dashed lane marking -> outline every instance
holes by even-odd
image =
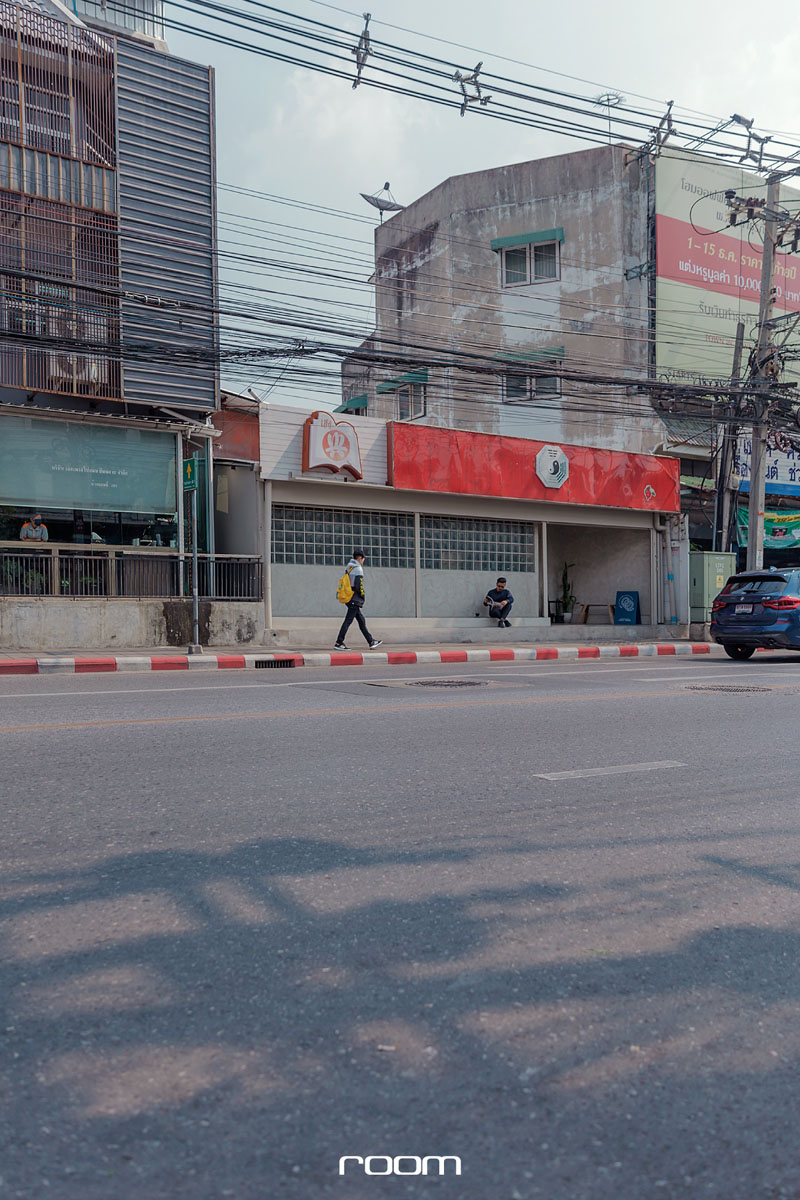
[[[618,766],[591,768],[545,773],[537,773],[535,777],[553,781],[570,780],[591,777],[650,771],[683,767],[687,766],[685,762],[668,761],[628,764]]]

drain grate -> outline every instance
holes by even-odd
[[[740,693],[767,693],[773,691],[771,687],[753,686],[721,685],[687,685],[687,690],[693,690],[707,692]]]
[[[256,660],[254,664],[255,668],[294,668],[297,664],[297,660],[293,657],[271,659]]]
[[[485,681],[454,679],[443,679],[441,680],[426,680],[410,681],[408,686],[448,688],[473,687],[487,687],[489,682]]]

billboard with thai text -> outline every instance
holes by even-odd
[[[732,227],[724,193],[731,188],[738,196],[765,200],[766,186],[764,178],[736,166],[710,163],[684,152],[663,151],[656,164],[656,374],[667,380],[694,382],[731,379],[737,322],[744,322],[745,334],[742,372],[747,373],[749,351],[754,347],[758,317],[762,262],[763,220],[753,220]],[[776,260],[774,317],[800,311],[800,255],[779,251]],[[797,214],[800,191],[781,184],[779,206]],[[800,378],[797,364],[789,363],[783,379]]]

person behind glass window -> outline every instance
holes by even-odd
[[[25,522],[20,531],[20,540],[25,540],[48,541],[48,533],[46,525],[44,524],[40,513],[36,513],[30,520]]]

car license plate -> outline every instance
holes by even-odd
[[[735,605],[735,614],[749,614],[753,612],[753,603],[741,603]]]

